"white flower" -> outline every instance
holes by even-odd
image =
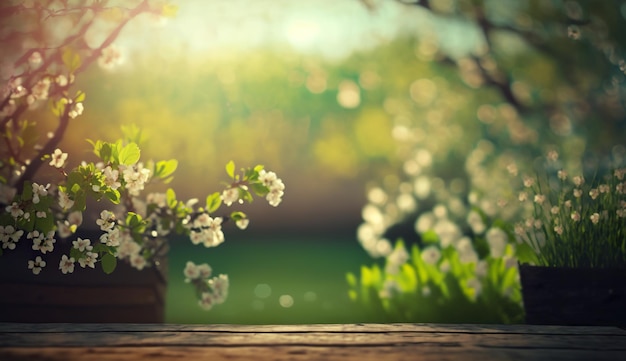
[[[557,173],[558,178],[563,181],[567,179],[568,173],[564,170],[559,170]]]
[[[486,234],[486,238],[490,248],[490,253],[491,257],[496,258],[501,258],[504,254],[508,241],[508,235],[500,228],[495,227],[489,229]]]
[[[523,192],[525,191],[521,192],[520,192],[518,196],[518,200],[521,202],[525,202],[528,198],[528,196],[527,192]]]
[[[146,260],[143,256],[138,253],[137,253],[130,255],[130,262],[131,266],[139,270],[142,270],[147,264]]]
[[[476,263],[478,261],[478,257],[474,249],[470,237],[463,237],[456,243],[455,247],[459,255],[459,261],[464,264],[472,263]]]
[[[590,217],[590,221],[591,220],[593,224],[597,224],[599,222],[600,218],[600,217],[599,213],[595,212],[597,213],[593,213]]]
[[[42,268],[46,266],[46,262],[42,260],[41,256],[37,256],[34,260],[29,260],[28,263],[28,268],[32,270],[33,274],[37,275],[41,272]]]
[[[386,272],[390,274],[394,274],[398,273],[400,267],[405,263],[406,263],[409,258],[409,256],[406,250],[403,246],[396,246],[392,252],[387,256],[386,268]]]
[[[534,185],[535,181],[533,178],[529,177],[524,177],[523,181],[523,185],[528,188]]]
[[[534,202],[541,205],[542,204],[544,203],[545,199],[545,195],[540,194],[536,194],[534,197]]]
[[[581,176],[575,176],[572,178],[572,182],[573,182],[575,186],[580,187],[584,182],[584,178]]]
[[[215,303],[215,298],[213,294],[209,292],[203,292],[199,301],[198,301],[200,306],[205,310],[210,310],[213,306]]]
[[[84,106],[83,106],[82,102],[78,102],[72,105],[72,109],[68,112],[68,116],[72,119],[74,119],[78,116],[82,114],[84,110]]]
[[[100,214],[100,219],[96,220],[96,224],[99,225],[101,230],[106,231],[111,230],[115,225],[115,216],[112,212],[107,210],[103,210]]]
[[[209,227],[210,227],[211,224],[213,220],[207,213],[201,213],[194,221],[194,227],[198,228]]]
[[[433,246],[429,246],[425,248],[424,248],[421,253],[421,257],[422,259],[425,263],[433,265],[437,263],[441,257],[441,253],[439,249],[437,247]]]
[[[607,193],[611,190],[610,189],[609,185],[605,184],[600,184],[598,187],[599,192],[602,193]]]
[[[114,190],[117,190],[121,185],[122,184],[118,181],[119,175],[119,171],[117,170],[112,169],[111,166],[106,166],[102,171],[103,174],[105,178],[104,179],[104,183],[110,188]]]
[[[98,65],[102,68],[106,70],[110,70],[114,68],[114,67],[122,62],[122,55],[119,49],[114,45],[110,45],[102,50],[100,55],[98,59]]]
[[[59,190],[59,198],[58,203],[61,209],[63,210],[67,210],[73,207],[74,203],[74,201],[70,199],[68,194],[61,190]]]
[[[50,159],[49,165],[54,167],[57,168],[62,168],[65,164],[68,157],[68,153],[64,153],[58,148],[50,155],[51,157],[51,161]]]
[[[74,270],[74,265],[75,261],[73,257],[69,258],[68,259],[67,255],[62,255],[62,258],[60,262],[59,268],[62,272],[63,274],[72,273]]]
[[[198,268],[193,262],[189,261],[186,264],[184,271],[184,274],[186,278],[186,281],[193,280],[199,278],[200,274]]]
[[[239,188],[237,187],[232,187],[223,191],[221,197],[222,201],[228,206],[230,206],[239,199]]]
[[[89,239],[81,239],[80,236],[77,240],[72,242],[73,246],[73,248],[77,249],[82,252],[91,250],[93,248]]]
[[[24,212],[20,207],[20,206],[17,202],[13,202],[13,203],[5,208],[6,211],[11,214],[12,217],[16,219],[24,214]]]
[[[485,230],[486,227],[480,214],[473,210],[468,213],[467,220],[467,222],[472,230],[473,234],[482,234]]]
[[[259,180],[263,185],[269,189],[273,187],[275,182],[278,180],[276,173],[271,171],[267,172],[266,170],[262,169],[259,173]]]
[[[247,228],[249,224],[249,219],[247,218],[243,218],[236,221],[236,225],[238,228],[243,230]]]
[[[434,225],[433,230],[437,235],[440,241],[441,247],[445,248],[455,243],[462,235],[461,231],[456,223],[445,218],[440,220]]]
[[[121,259],[135,255],[136,255],[141,251],[141,247],[129,236],[122,236],[120,240],[120,245],[117,249],[117,256]]]
[[[580,214],[578,212],[574,212],[572,213],[571,214],[571,219],[576,222],[580,221]]]
[[[40,185],[36,183],[32,183],[32,193],[33,191],[32,202],[37,205],[40,201],[40,197],[44,196],[44,197],[48,195],[48,190],[50,186],[50,184],[45,185]]]
[[[554,230],[558,235],[562,235],[564,230],[562,225],[556,225],[554,226]]]
[[[14,250],[18,241],[19,241],[22,236],[24,232],[23,230],[16,230],[12,225],[2,226],[0,224],[0,239],[2,242],[2,248],[5,249]]]
[[[554,215],[555,215],[559,213],[560,211],[558,207],[557,206],[553,206],[552,208],[551,206],[550,213]]]
[[[212,269],[211,268],[208,264],[204,263],[204,264],[197,265],[197,269],[199,273],[199,277],[206,279],[210,277],[212,273]]]
[[[577,188],[576,187],[573,191],[573,193],[574,197],[579,198],[582,196],[582,190]]]
[[[222,304],[226,299],[228,294],[229,286],[229,281],[228,276],[221,274],[220,275],[209,280],[208,284],[211,288],[215,298],[214,300],[216,304]]]
[[[100,243],[104,243],[108,246],[117,247],[120,245],[121,241],[121,236],[120,232],[118,228],[114,228],[100,236]]]
[[[480,277],[484,277],[487,275],[488,271],[488,262],[484,260],[479,260],[481,261],[476,262],[475,267],[475,272],[476,276]]]
[[[91,268],[95,268],[95,263],[99,254],[92,252],[86,252],[84,257],[80,258],[79,259],[78,261],[81,267],[84,268],[87,266]]]

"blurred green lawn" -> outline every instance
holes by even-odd
[[[354,236],[314,236],[308,235],[252,236],[243,232],[238,235],[228,234],[226,242],[215,248],[208,249],[201,246],[194,246],[186,240],[174,243],[170,253],[169,283],[166,303],[166,322],[176,323],[278,324],[376,322],[376,315],[368,314],[356,304],[350,301],[347,294],[346,272],[358,272],[361,264],[371,264],[372,260],[359,245]],[[229,275],[230,289],[227,301],[209,311],[204,311],[198,306],[192,287],[184,282],[183,268],[188,260],[198,263],[208,262],[215,274],[224,273]],[[292,305],[288,307],[291,297]]]

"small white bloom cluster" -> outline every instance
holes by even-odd
[[[202,244],[206,247],[214,247],[224,242],[224,234],[221,227],[223,221],[222,217],[212,217],[207,213],[200,213],[191,224],[190,235],[190,239],[194,245]]]
[[[196,284],[200,294],[199,304],[204,310],[209,310],[215,305],[223,303],[227,298],[229,286],[228,276],[221,274],[215,277],[211,277],[212,273],[211,267],[207,264],[196,265],[194,262],[188,261],[184,270],[185,281]]]
[[[276,207],[281,203],[285,188],[283,181],[277,177],[276,173],[269,171],[265,171],[264,169],[259,172],[259,180],[263,185],[269,189],[269,193],[265,196],[270,205]]]
[[[524,220],[516,224],[514,230],[519,242],[526,242],[533,247],[538,254],[550,254],[544,252],[544,247],[547,243],[562,245],[559,252],[566,251],[568,242],[574,247],[572,242],[582,240],[577,245],[586,242],[607,242],[615,245],[623,241],[618,239],[613,242],[615,235],[622,233],[626,226],[626,198],[624,193],[626,168],[618,168],[611,174],[607,174],[603,177],[599,177],[589,184],[583,175],[570,176],[566,170],[561,169],[556,172],[556,180],[549,184],[542,184],[550,181],[523,182],[527,190],[523,191],[518,198],[521,203],[526,205],[527,213]],[[534,194],[530,203],[528,193]]]
[[[120,169],[122,172],[122,176],[125,183],[125,187],[131,196],[138,196],[145,186],[146,182],[148,182],[150,178],[150,169],[144,168],[143,163],[140,162],[133,166],[128,166],[120,165]],[[116,184],[117,178],[114,178],[113,183]],[[114,175],[112,172],[111,176],[112,180]]]

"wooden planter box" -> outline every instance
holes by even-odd
[[[626,326],[626,269],[580,268],[568,268],[533,266],[522,264],[519,268],[521,280],[523,300],[526,314],[526,323],[531,324],[562,325],[601,325]]]
[[[29,322],[116,323],[160,323],[164,321],[167,264],[165,260],[161,261],[159,268],[147,268],[141,271],[134,269],[124,262],[119,262],[115,271],[109,275],[105,275],[98,263],[95,269],[80,267],[77,262],[73,274],[64,274],[58,269],[61,256],[56,247],[69,249],[69,244],[62,244],[60,240],[55,244],[54,256],[45,255],[46,266],[39,275],[34,275],[27,267],[27,261],[41,254],[28,249],[32,242],[24,239],[19,242],[16,250],[6,252],[0,259],[0,322]]]

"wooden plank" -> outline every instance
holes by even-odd
[[[411,345],[388,347],[315,347],[266,345],[257,347],[168,347],[156,346],[152,347],[86,348],[0,348],[0,360],[22,361],[43,360],[50,361],[61,360],[102,361],[117,360],[126,361],[149,360],[153,361],[204,360],[220,361],[255,360],[261,361],[268,360],[287,361],[312,360],[378,361],[382,360],[465,361],[489,361],[566,360],[573,361],[578,360],[611,361],[624,359],[624,352],[606,351],[601,352],[586,350],[549,349],[533,348],[511,349],[473,348],[456,349],[431,345]]]
[[[64,333],[0,333],[0,347],[18,346],[23,347],[96,347],[100,346],[121,347],[162,346],[222,346],[237,347],[241,346],[254,347],[266,345],[287,346],[351,346],[378,347],[414,345],[434,345],[439,347],[456,348],[492,347],[499,348],[529,348],[587,350],[606,350],[623,351],[626,355],[626,336],[590,335],[495,334],[463,333],[444,333],[396,332],[362,333],[353,332],[337,333],[318,332],[296,333],[252,333],[198,332],[121,332]]]
[[[483,334],[496,333],[513,334],[586,335],[617,335],[626,336],[626,330],[615,327],[605,326],[550,326],[518,324],[512,325],[490,324],[429,324],[407,323],[371,324],[366,323],[354,324],[321,324],[291,325],[252,325],[218,324],[209,325],[197,324],[118,324],[114,323],[106,324],[90,324],[44,323],[36,324],[14,323],[0,323],[0,333],[54,333],[115,332],[135,332],[139,331],[152,332],[215,332],[238,333],[271,333],[280,332],[287,333],[330,332],[354,332],[367,333],[390,332],[415,332],[464,333],[476,333]]]

